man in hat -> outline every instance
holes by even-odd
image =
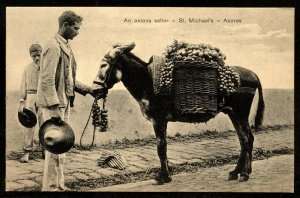
[[[42,47],[38,44],[32,44],[29,49],[30,56],[32,57],[33,61],[33,62],[26,66],[23,73],[20,90],[20,102],[18,111],[23,113],[23,109],[26,108],[30,110],[35,114],[36,114],[36,98],[38,83],[39,74],[40,66],[40,58],[42,51]],[[28,162],[29,158],[30,152],[32,152],[33,146],[33,140],[35,127],[32,128],[25,128],[24,141],[24,146],[23,148],[25,153],[20,160],[23,164],[24,163]]]
[[[39,108],[39,118],[40,124],[51,118],[58,118],[68,123],[68,117],[70,105],[72,108],[75,94],[73,93],[75,91],[83,95],[89,94],[94,95],[91,87],[84,85],[76,80],[76,64],[73,53],[69,45],[69,40],[71,40],[79,34],[79,31],[83,18],[72,11],[65,11],[59,18],[59,28],[58,33],[47,42],[44,48],[41,61],[41,68],[37,94],[37,104]],[[44,170],[42,191],[65,191],[64,176],[64,169],[65,153],[61,154],[55,154],[45,150],[45,161]]]

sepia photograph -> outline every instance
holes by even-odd
[[[6,7],[6,68],[6,104],[5,192],[14,192],[189,192],[265,192],[294,193],[294,70],[295,8],[197,7]]]

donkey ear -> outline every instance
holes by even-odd
[[[135,46],[135,43],[133,42],[125,45],[121,45],[116,47],[109,52],[109,56],[112,58],[114,58],[119,55],[124,53],[127,52],[131,51]]]
[[[121,48],[122,53],[126,52],[130,52],[135,46],[135,43],[133,42],[130,43],[125,45],[119,46],[120,50]]]
[[[120,43],[115,43],[111,46],[113,46],[113,48],[119,47],[123,45]]]

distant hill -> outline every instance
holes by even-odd
[[[152,124],[144,118],[137,103],[127,90],[110,90],[108,96],[106,106],[109,112],[109,125],[108,132],[104,133],[97,132],[96,136],[95,143],[99,144],[111,141],[119,140],[125,138],[131,139],[142,138],[147,136],[154,135]],[[274,89],[264,89],[264,97],[266,105],[264,125],[277,125],[294,124],[294,90]],[[19,101],[17,91],[9,91],[6,95],[6,143],[7,151],[14,150],[19,150],[22,148],[23,128],[19,123],[17,117],[17,112]],[[168,128],[168,135],[174,136],[177,133],[185,134],[190,133],[198,133],[207,130],[215,130],[221,132],[227,130],[234,130],[231,122],[227,116],[221,113],[207,123],[196,124],[182,123],[169,123]],[[78,143],[89,114],[93,100],[91,96],[84,97],[78,94],[77,93],[75,101],[75,107],[70,116],[70,123],[75,131],[76,135],[76,143]],[[92,133],[93,129],[91,123],[88,126],[83,143],[89,143],[92,139]],[[251,112],[254,112],[257,102],[255,100],[255,105]],[[249,122],[253,122],[253,118],[251,117]],[[35,137],[37,140],[37,131]]]

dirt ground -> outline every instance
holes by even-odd
[[[228,165],[217,167],[207,168],[203,170],[191,173],[184,173],[173,176],[172,182],[162,185],[153,185],[153,180],[127,184],[110,186],[110,187],[94,189],[93,191],[111,191],[120,192],[124,191],[129,192],[199,192],[294,192],[294,155],[282,155],[280,156],[272,157],[268,159],[255,161],[253,163],[253,172],[250,176],[250,179],[246,182],[240,182],[236,180],[227,182],[228,172],[232,170],[233,165]]]

